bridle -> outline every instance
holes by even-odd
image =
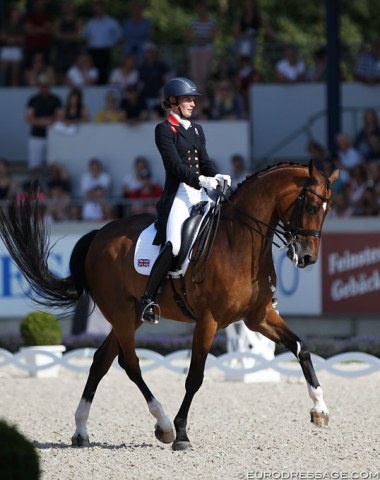
[[[193,264],[193,283],[201,283],[204,279],[207,264],[212,248],[220,220],[222,201],[231,206],[238,215],[239,220],[248,228],[261,236],[274,245],[282,250],[295,249],[296,235],[307,236],[321,237],[321,230],[304,229],[300,228],[303,212],[305,204],[306,194],[310,193],[316,196],[326,204],[331,200],[321,195],[311,188],[312,178],[308,178],[297,197],[290,205],[288,209],[293,208],[286,226],[279,224],[275,226],[266,223],[249,214],[232,203],[229,198],[229,193],[231,189],[226,182],[218,190],[218,197],[214,208],[210,211],[208,216],[209,222],[205,222],[202,226],[198,235],[199,243],[195,251],[191,250],[191,260]],[[200,275],[200,280],[196,280],[195,275],[195,266],[201,257],[205,259],[204,268]],[[274,234],[272,235],[261,232],[260,225],[264,226]],[[275,234],[284,245],[280,245],[272,239]]]
[[[297,235],[306,236],[321,237],[321,230],[306,229],[300,228],[305,203],[306,195],[308,192],[316,196],[327,204],[330,199],[318,193],[310,187],[313,179],[309,178],[308,179],[297,197],[291,204],[288,209],[293,208],[289,218],[285,225],[279,224],[275,226],[266,223],[262,221],[242,210],[230,201],[225,192],[221,190],[218,194],[239,214],[239,220],[249,228],[268,240],[272,237],[262,232],[257,225],[263,225],[268,228],[284,244],[281,246],[272,239],[272,243],[277,247],[285,250],[295,244]],[[252,225],[247,219],[253,221],[256,225]]]
[[[309,192],[321,199],[323,203],[328,203],[329,199],[321,195],[311,188],[310,187],[311,183],[311,179],[309,178],[294,202],[293,203],[293,210],[291,214],[290,218],[286,225],[285,232],[293,236],[299,235],[304,236],[314,236],[320,239],[321,235],[321,230],[305,229],[300,228],[301,219],[305,203],[306,193]]]

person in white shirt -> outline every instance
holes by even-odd
[[[107,83],[109,74],[112,49],[122,40],[122,30],[120,25],[117,20],[106,13],[104,2],[100,1],[95,1],[93,5],[94,16],[85,23],[83,31],[83,36],[87,45],[88,51],[92,58],[94,65],[99,70],[98,84],[103,85]]]
[[[82,175],[80,188],[81,194],[86,199],[87,194],[95,188],[98,187],[104,188],[105,192],[108,192],[111,185],[111,177],[109,173],[103,170],[101,161],[97,158],[90,158],[88,165],[89,170]]]
[[[90,85],[96,84],[98,77],[98,70],[92,65],[92,61],[90,56],[86,53],[82,53],[78,55],[75,64],[70,67],[66,74],[65,82],[68,86],[81,88]]]
[[[293,45],[287,45],[284,49],[283,58],[276,63],[275,69],[276,81],[284,83],[290,83],[297,82],[305,80],[306,71],[306,67],[304,62],[299,58],[297,48]]]

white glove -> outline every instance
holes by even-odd
[[[231,179],[230,175],[216,174],[215,177],[220,184],[221,185],[223,186],[224,182],[226,181],[229,187],[230,185],[231,187]]]
[[[199,178],[199,182],[200,186],[208,190],[214,190],[218,187],[219,183],[217,179],[214,177],[206,177],[202,175],[200,175]]]

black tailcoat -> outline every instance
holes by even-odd
[[[153,243],[160,246],[166,242],[166,228],[167,222],[170,212],[179,184],[183,182],[196,189],[200,189],[199,180],[199,175],[210,176],[214,176],[218,173],[215,165],[209,158],[206,148],[206,142],[203,128],[199,124],[192,122],[190,127],[186,130],[173,115],[169,115],[167,119],[156,126],[155,131],[155,141],[162,158],[166,175],[163,192],[160,199],[157,204],[157,211],[158,215],[157,224],[157,233]]]

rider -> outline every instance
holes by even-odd
[[[181,241],[181,229],[184,222],[190,215],[191,207],[202,201],[211,201],[208,194],[226,181],[230,186],[231,180],[229,175],[217,174],[216,167],[209,157],[206,148],[206,142],[203,128],[198,124],[190,120],[195,104],[195,98],[201,95],[192,81],[182,77],[177,77],[169,80],[164,86],[162,108],[169,113],[167,118],[155,127],[155,141],[162,158],[166,175],[163,193],[157,204],[157,233],[153,241],[154,245],[162,245],[162,249],[153,266],[139,308],[142,321],[154,324],[158,323],[159,314],[155,312],[155,308],[159,310],[156,300],[160,287],[172,265],[173,259],[179,252]]]

